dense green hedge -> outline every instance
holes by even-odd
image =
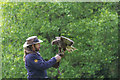
[[[61,60],[60,70],[62,73],[62,75],[58,77],[83,78],[115,78],[118,76],[117,73],[117,65],[116,61],[118,57],[117,58],[118,40],[118,24],[117,3],[67,3],[54,3],[30,2],[24,3],[26,2],[19,2],[15,3],[14,2],[10,3],[3,3],[2,6],[2,12],[3,10],[2,18],[3,16],[2,33],[1,35],[2,39],[2,77],[5,78],[26,78],[27,76],[27,72],[24,65],[23,57],[24,53],[23,51],[23,47],[22,47],[27,37],[33,36],[34,35],[38,36],[38,38],[44,41],[41,45],[40,52],[43,58],[45,59],[49,59],[54,56],[58,51],[57,47],[55,46],[51,46],[51,41],[57,36],[62,36],[60,35],[67,37],[71,39],[75,42],[74,47],[75,47],[79,50],[77,50],[71,53],[67,52],[65,52],[65,57]],[[53,77],[57,75],[57,70],[53,68],[51,68],[47,70],[48,74],[49,77]]]

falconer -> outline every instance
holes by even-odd
[[[24,55],[23,59],[25,62],[25,66],[27,70],[28,78],[27,76],[28,80],[31,80],[33,78],[48,78],[47,75],[46,69],[47,71],[47,69],[52,67],[53,65],[61,60],[61,56],[60,56],[57,54],[54,58],[53,56],[50,60],[46,61],[42,58],[39,52],[40,48],[40,43],[42,42],[44,42],[36,37],[38,36],[34,36],[27,38],[26,41],[23,46],[24,50]]]

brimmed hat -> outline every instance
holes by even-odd
[[[24,48],[30,45],[39,43],[44,42],[36,37],[38,36],[32,36],[28,38],[27,37],[25,44],[24,42],[23,48]]]

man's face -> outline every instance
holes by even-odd
[[[35,46],[38,52],[40,49],[40,43],[37,43]]]

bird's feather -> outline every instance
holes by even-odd
[[[61,36],[61,40],[65,43],[70,46],[74,44],[74,42],[70,39],[63,36]]]
[[[61,37],[54,37],[59,40],[60,40]]]
[[[67,45],[66,50],[70,52],[76,50],[78,50],[72,46],[68,46]]]

